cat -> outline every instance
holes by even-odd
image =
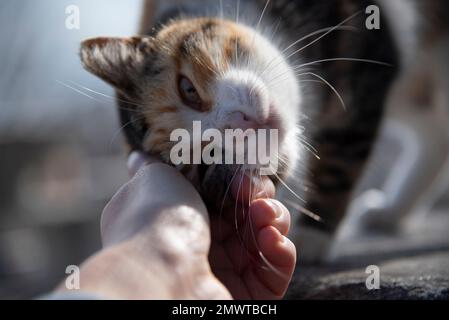
[[[132,38],[97,38],[84,41],[81,46],[80,57],[85,68],[116,88],[122,127],[130,150],[139,150],[158,155],[169,164],[172,145],[169,133],[178,128],[190,129],[194,120],[202,121],[203,129],[248,128],[279,129],[279,155],[281,166],[273,181],[284,188],[285,197],[293,200],[292,207],[301,212],[298,231],[292,235],[298,244],[300,257],[322,258],[347,210],[353,191],[367,164],[387,110],[389,94],[401,73],[405,73],[405,55],[401,52],[400,35],[395,34],[394,20],[380,14],[380,29],[367,30],[365,10],[373,1],[358,0],[307,1],[225,0],[155,1],[147,0],[144,7],[140,35]],[[238,166],[227,165],[178,167],[182,172],[192,180],[209,206],[218,206],[226,196],[226,190],[239,170]],[[379,1],[381,8],[388,7],[387,1]]]
[[[395,143],[399,160],[383,168],[387,177],[382,187],[381,201],[375,205],[360,211],[361,220],[358,225],[360,233],[375,230],[393,233],[406,226],[405,222],[415,221],[422,224],[423,213],[428,212],[444,191],[448,189],[449,173],[449,78],[449,68],[446,58],[449,54],[449,22],[447,18],[449,11],[449,2],[436,0],[426,1],[399,0],[401,1],[382,1],[383,8],[394,25],[393,32],[401,55],[401,72],[393,86],[386,105],[386,117],[381,129],[387,140]],[[382,159],[381,153],[386,151],[378,148],[373,157]],[[368,168],[367,176],[375,171],[375,160],[374,165]],[[370,190],[361,194],[359,200],[369,196]],[[405,216],[414,216],[419,219],[403,219]]]

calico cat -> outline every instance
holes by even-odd
[[[82,42],[80,54],[84,67],[113,86],[117,90],[120,118],[130,150],[142,150],[159,156],[170,164],[170,151],[174,143],[170,141],[170,133],[177,128],[192,129],[192,121],[202,121],[203,129],[250,128],[279,129],[279,157],[282,161],[278,173],[271,178],[278,184],[287,186],[289,181],[303,188],[302,192],[287,188],[288,192],[294,195],[294,207],[306,214],[301,216],[301,236],[307,235],[306,230],[312,230],[315,238],[299,244],[301,257],[322,253],[316,247],[319,238],[329,241],[341,222],[351,197],[351,193],[370,155],[385,113],[388,94],[399,71],[401,59],[389,20],[381,14],[381,29],[367,30],[365,10],[373,1],[338,0],[326,1],[206,0],[146,1],[140,36],[131,38],[97,38]],[[209,206],[220,204],[233,177],[244,174],[237,165],[193,165],[178,168],[192,180]]]

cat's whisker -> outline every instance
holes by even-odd
[[[285,57],[286,60],[290,59],[293,56],[302,51],[308,47],[314,44],[328,35],[342,27],[344,27],[348,28],[348,26],[343,26],[345,23],[351,20],[360,14],[363,11],[359,11],[357,12],[338,24],[332,27],[326,28],[324,29],[328,29],[325,33],[309,43],[290,54]],[[272,67],[273,68],[277,67],[281,62],[282,64],[282,60]],[[280,59],[281,56],[275,58],[272,60]],[[311,36],[305,36],[305,40]],[[285,53],[286,50],[282,52]],[[319,32],[319,30],[315,32]],[[298,39],[298,43],[300,42]],[[292,47],[291,45],[289,49]]]
[[[318,222],[323,222],[322,218],[318,215],[314,213],[306,208],[300,205],[289,200],[284,200],[284,201],[292,206],[297,210],[302,213],[308,216]],[[274,174],[281,184],[283,184],[285,188],[289,191],[298,199],[303,202],[305,202],[305,200],[300,197],[297,193],[290,188],[278,174],[274,173]]]
[[[259,19],[256,27],[256,31],[259,32],[260,30],[260,26],[267,9],[270,3],[270,0],[267,0],[263,9],[261,15]]]
[[[312,174],[311,170],[307,167],[307,164],[297,164],[298,168],[296,171],[296,176],[292,175],[289,179],[293,182],[295,182],[295,186],[296,190],[300,190],[306,192],[313,188],[314,185],[306,178]]]
[[[284,54],[290,49],[299,43],[308,39],[314,36],[325,32],[340,31],[351,31],[355,32],[359,31],[359,29],[355,27],[351,26],[338,25],[336,26],[328,27],[317,30],[306,35],[290,44],[289,46],[284,49],[283,49],[281,53]]]
[[[273,272],[283,279],[288,279],[288,276],[284,274],[275,266],[268,260],[262,252],[257,242],[256,233],[255,235],[254,227],[252,223],[251,217],[248,215],[247,219],[248,219],[247,225],[248,224],[251,231],[251,234],[255,249],[256,250],[259,257],[264,265],[259,266],[265,270],[269,270]],[[252,194],[251,183],[250,185],[250,189],[248,207],[249,209],[249,205],[252,201]],[[253,172],[254,171],[250,170],[250,181],[254,180],[253,179]],[[245,247],[250,257],[251,257],[251,255],[247,247],[245,245]]]
[[[318,151],[311,143],[306,140],[306,138],[303,133],[299,134],[298,133],[297,138],[303,143],[304,143],[315,152],[319,153],[318,152]]]
[[[268,86],[274,86],[280,83],[281,83],[290,77],[290,71],[286,71],[276,75],[270,79],[267,83]],[[312,68],[309,68],[305,69],[300,71],[308,71],[315,70]]]
[[[288,168],[294,172],[298,173],[299,174],[312,174],[312,172],[310,168],[309,168],[307,163],[302,162],[298,162],[292,169],[287,163],[287,168]]]
[[[353,19],[362,13],[362,11],[358,11],[340,23],[333,27],[328,31],[323,34],[316,39],[312,41],[306,45],[300,48],[287,56],[286,59],[288,59],[300,52],[301,52],[310,46],[314,44],[331,33],[339,27],[340,27],[346,23],[347,22]]]
[[[342,106],[345,111],[347,110],[346,105],[342,97],[335,87],[331,85],[328,81],[321,76],[315,73],[311,72],[305,72],[307,73],[303,73],[299,74],[299,76],[304,75],[310,75],[315,77],[322,81],[325,84],[335,93],[340,102]]]
[[[257,87],[256,84],[252,84],[250,89],[249,94],[250,104],[251,102],[251,101],[254,97],[254,91]]]
[[[324,222],[322,218],[318,215],[314,213],[306,208],[290,200],[284,200],[285,203],[290,206],[294,209],[303,214],[304,214],[309,217],[318,222],[324,223],[322,222]]]
[[[113,135],[110,142],[109,143],[109,148],[111,148],[113,143],[118,136],[121,132],[124,129],[130,125],[137,122],[145,119],[145,117],[140,117],[142,118],[133,119],[133,120],[126,123],[119,128]]]
[[[287,159],[283,159],[281,155],[277,155],[277,158],[276,156],[277,160],[282,164],[280,165],[284,165],[288,164]]]
[[[338,58],[333,58],[323,59],[305,63],[298,65],[297,65],[292,68],[296,70],[301,68],[303,68],[302,67],[316,64],[326,62],[341,61],[358,62],[374,64],[390,67],[394,66],[393,65],[389,63],[381,61],[368,59],[355,58],[343,57],[336,57]]]
[[[281,73],[274,74],[270,80],[270,82],[274,82],[273,81],[278,79],[284,76],[285,76],[289,77],[291,73],[295,73],[297,70],[296,71],[293,67],[289,67],[289,70],[287,70]],[[312,71],[317,68],[312,67],[307,67],[301,71]],[[286,78],[282,78],[283,81]]]
[[[260,173],[259,171],[259,178],[263,186],[263,191],[267,199],[268,197],[269,199],[268,194],[266,191],[266,185],[262,178],[261,174]]]
[[[263,64],[263,65],[257,73],[257,74],[261,79],[272,62],[279,58],[279,56],[276,56],[268,61],[268,62]],[[277,33],[279,30],[281,23],[282,18],[278,18],[277,22],[278,23],[274,24],[273,32],[272,30],[270,37],[271,41],[274,41],[274,38]]]
[[[253,231],[252,229],[251,218],[248,211],[248,214],[245,218],[245,209],[246,208],[242,207],[243,213],[243,220],[245,224],[245,230],[243,231],[243,235],[240,235],[239,231],[238,233],[237,231],[237,236],[238,236],[241,242],[242,247],[242,251],[240,251],[241,255],[245,249],[250,260],[254,261],[255,260],[248,248],[248,247],[245,242],[246,238],[246,235],[248,231],[248,227],[250,227],[252,232]],[[251,200],[249,200],[248,205],[248,209],[249,211],[249,205],[251,202]],[[238,170],[239,172],[242,168],[242,165],[241,165]],[[251,193],[251,183],[250,185],[250,195]],[[243,175],[243,171],[242,174],[242,179],[244,178]],[[238,191],[237,195],[239,195],[240,191]],[[242,190],[242,197],[243,195],[243,188]],[[255,246],[257,247],[257,242]],[[259,248],[257,250],[260,252]]]
[[[286,187],[289,192],[290,192],[297,198],[301,201],[303,202],[307,202],[301,197],[285,182],[284,181],[278,174],[274,172],[274,175],[284,187]]]
[[[257,253],[263,264],[259,268],[273,272],[278,276],[285,280],[289,279],[289,277],[281,271],[274,265],[268,260],[262,252],[257,242],[257,240],[253,225],[251,219],[249,219],[250,228],[253,242],[256,249]]]
[[[302,147],[311,153],[317,160],[321,160],[320,155],[319,157],[318,153],[314,147],[309,144],[305,141],[300,139]]]
[[[238,224],[238,197],[241,196],[240,193],[241,188],[243,194],[242,184],[244,177],[243,173],[242,175],[239,184],[237,192],[237,198],[235,202],[234,220],[234,224],[237,236],[238,236],[241,242],[241,245],[244,246],[244,242],[242,238],[241,237]],[[240,172],[241,168],[241,166],[239,170]]]
[[[61,81],[57,80],[56,81],[65,87],[70,89],[88,98],[100,103],[102,103],[104,102],[91,96],[84,92],[65,83]],[[111,146],[116,137],[126,126],[138,121],[142,120],[145,118],[143,117],[141,118],[135,119],[132,121],[131,121],[121,128],[120,128],[118,132],[114,134],[113,138],[110,143],[109,146]],[[135,112],[139,112],[141,111],[135,110],[122,108],[118,108],[126,111]]]
[[[105,102],[103,101],[98,99],[82,91],[81,90],[71,86],[68,84],[58,80],[55,80],[59,83],[65,87],[74,91],[90,99],[103,104]],[[118,109],[131,112],[140,113],[140,111],[138,110],[120,107],[118,107]]]
[[[237,174],[238,170],[235,170],[235,171],[228,185],[224,194],[223,199],[220,210],[219,215],[219,231],[220,239],[222,236],[222,227],[221,220],[225,202],[228,194],[230,190],[232,184]]]
[[[70,80],[66,80],[69,82],[78,87],[91,93],[99,95],[115,101],[118,101],[133,105],[135,106],[142,107],[142,104],[140,104],[136,102],[131,101],[122,99],[118,99],[117,97],[111,96],[106,94],[89,88]]]
[[[56,82],[57,82],[65,87],[70,89],[90,99],[100,103],[103,103],[103,101],[99,100],[94,97],[91,96],[86,93],[63,82],[59,80],[56,80]]]
[[[236,232],[236,234],[240,241],[242,248],[242,252],[244,248],[245,249],[249,255],[250,258],[251,256],[247,247],[245,243],[245,229],[242,235],[240,232],[240,228],[238,226],[238,214],[237,210],[238,200],[239,199],[236,199],[235,207],[234,220]],[[241,196],[243,200],[244,192],[243,188],[241,188],[244,177],[244,172],[241,172],[242,176],[240,181],[237,193],[237,197]],[[242,221],[245,222],[245,209],[243,205],[242,208]],[[241,165],[237,171],[241,171],[242,167],[242,165]],[[249,207],[248,205],[248,209],[249,211]],[[250,187],[251,189],[251,184]],[[240,192],[241,189],[241,194]]]
[[[360,30],[359,29],[351,26],[338,26],[336,29],[334,25],[333,27],[329,27],[317,30],[306,35],[295,41],[281,51],[281,56],[278,56],[270,60],[265,68],[260,75],[261,76],[262,76],[268,71],[271,66],[271,64],[275,61],[279,59],[282,59],[284,54],[290,49],[299,43],[308,39],[316,35],[329,31],[352,31],[356,32]]]
[[[247,233],[248,231],[248,227],[250,227],[250,221],[251,217],[250,216],[249,211],[251,200],[251,186],[252,188],[251,182],[249,188],[250,188],[249,192],[248,207],[248,213],[245,217],[245,210],[243,205],[242,210],[242,219],[245,223],[245,226],[242,237],[243,240],[246,240]],[[241,254],[240,258],[240,261],[242,261],[243,248],[245,250],[249,257],[250,255],[250,253],[248,248],[245,243],[245,245],[241,247],[242,249],[240,253]],[[251,177],[250,176],[250,181],[252,181],[252,171],[250,171]],[[241,265],[239,268],[240,271],[241,267]]]
[[[278,18],[277,23],[276,23],[274,28],[273,29],[272,34],[270,36],[271,40],[273,41],[276,35],[279,30],[281,23],[282,19],[280,18]],[[273,58],[272,60],[274,60]]]
[[[250,169],[250,179],[249,190],[248,205],[248,209],[252,201],[252,193],[253,189],[252,191],[253,174],[253,169]]]
[[[255,41],[257,35],[260,31],[260,27],[264,16],[270,3],[270,0],[267,0],[259,18],[257,24],[255,28],[255,32],[253,34],[251,43],[250,47],[253,49],[254,49]],[[249,54],[247,58],[247,64],[249,67],[250,63],[250,58],[251,54]],[[252,49],[251,51],[253,51]]]
[[[317,83],[322,84],[322,81],[309,79],[301,79],[301,82],[306,82]]]

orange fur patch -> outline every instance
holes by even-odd
[[[149,80],[147,91],[144,96],[149,100],[145,102],[147,119],[150,127],[150,133],[147,137],[144,145],[148,150],[162,152],[164,148],[171,148],[169,137],[171,131],[178,128],[182,128],[183,121],[180,111],[188,107],[183,104],[177,88],[179,75],[187,77],[194,85],[203,102],[202,113],[211,111],[215,103],[215,79],[228,70],[235,61],[236,57],[241,57],[248,54],[250,50],[248,31],[233,22],[217,19],[201,18],[196,19],[174,21],[162,29],[156,37],[154,45],[158,53],[157,64],[163,71],[159,77]]]

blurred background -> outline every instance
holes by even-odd
[[[78,264],[99,247],[99,217],[105,204],[127,177],[125,162],[114,101],[105,97],[96,96],[92,99],[71,89],[75,83],[112,96],[114,91],[83,70],[78,59],[78,48],[81,40],[99,35],[128,36],[136,33],[140,14],[140,1],[134,0],[79,0],[75,1],[59,0],[2,0],[0,4],[0,37],[2,44],[0,51],[0,286],[0,299],[28,298],[49,290],[64,278],[66,265]],[[66,7],[75,3],[80,11],[80,29],[67,29],[66,24]]]
[[[136,33],[141,7],[141,0],[75,0],[1,0],[0,6],[0,117],[0,299],[31,298],[49,291],[63,279],[67,265],[78,265],[100,247],[99,220],[103,207],[118,188],[127,178],[122,136],[118,124],[114,99],[91,93],[83,86],[113,97],[112,89],[83,70],[78,59],[78,44],[85,38],[97,36],[129,36]],[[449,213],[448,177],[443,174],[444,165],[433,161],[438,153],[448,151],[448,136],[442,136],[436,128],[449,128],[447,118],[429,116],[425,122],[414,122],[421,117],[414,109],[405,111],[400,108],[391,114],[384,127],[372,161],[362,182],[357,189],[351,211],[332,252],[334,263],[332,268],[302,270],[307,283],[300,279],[297,283],[302,297],[325,297],[350,291],[363,296],[357,289],[364,287],[364,269],[359,273],[333,277],[344,268],[365,266],[370,263],[381,264],[393,257],[416,257],[415,264],[408,260],[399,265],[413,268],[390,268],[392,291],[397,292],[398,283],[404,283],[406,291],[430,285],[429,297],[435,297],[433,289],[449,297]],[[426,172],[440,178],[437,186],[426,187],[432,198],[415,212],[412,227],[400,235],[367,237],[366,233],[360,234],[354,226],[368,227],[377,224],[368,216],[380,217],[379,225],[384,227],[389,220],[401,220],[404,209],[395,202],[402,197],[402,203],[410,203],[409,197],[416,198],[422,192],[409,186],[429,185]],[[74,4],[80,9],[80,29],[66,28],[67,7]],[[444,108],[449,105],[447,94],[437,102]],[[419,260],[423,254],[438,254]],[[447,86],[440,88],[442,92],[449,92]],[[402,190],[408,190],[408,196],[400,194]],[[356,289],[351,286],[360,283]]]

